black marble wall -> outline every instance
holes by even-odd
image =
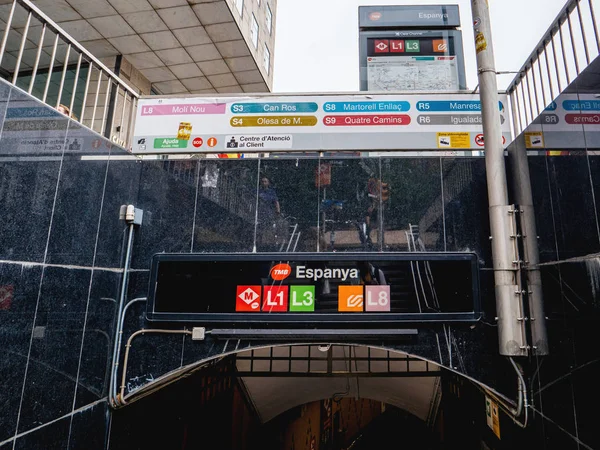
[[[585,115],[589,117],[599,114],[600,106],[596,99],[600,80],[599,76],[600,60],[596,59],[549,107],[510,147],[509,152],[511,156],[518,151],[529,153],[528,161],[531,177],[541,263],[542,282],[550,348],[549,356],[530,361],[530,379],[533,397],[532,411],[536,430],[540,439],[539,448],[579,449],[584,448],[600,448],[600,438],[594,430],[596,414],[594,405],[600,400],[600,388],[597,381],[600,377],[600,351],[598,345],[600,322],[599,280],[600,256],[599,198],[600,177],[600,135],[597,124],[588,124],[565,126],[562,110],[574,116]],[[527,133],[543,134],[545,148],[533,148],[526,138]],[[550,115],[557,115],[559,121],[543,119]]]
[[[127,299],[147,296],[150,257],[158,252],[337,251],[407,251],[406,230],[417,230],[426,251],[475,251],[480,257],[485,318],[478,326],[426,331],[427,343],[442,335],[447,343],[422,349],[426,356],[444,363],[449,352],[457,362],[455,370],[485,382],[508,395],[514,395],[514,377],[507,362],[498,357],[494,299],[489,293],[492,285],[484,158],[395,157],[361,158],[354,154],[314,158],[139,160],[25,94],[0,82],[0,305],[0,411],[0,448],[106,448],[111,418],[106,400],[127,227],[119,218],[120,205],[133,204],[144,211],[142,226],[136,229]],[[536,429],[547,448],[574,448],[579,440],[592,448],[598,443],[588,406],[597,404],[598,388],[591,382],[598,372],[597,323],[598,260],[594,255],[600,247],[596,208],[598,158],[586,151],[573,157],[531,156],[530,161],[542,257],[552,356],[531,363],[531,379],[535,391]],[[130,361],[126,393],[147,381],[211,353],[181,336],[146,336],[137,340]],[[282,214],[274,217],[262,202],[261,179],[267,176],[276,190]],[[124,337],[146,325],[141,301],[128,311]],[[389,199],[373,201],[367,189],[370,177],[389,182]],[[358,231],[367,214],[370,218],[369,239]]]

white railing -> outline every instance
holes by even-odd
[[[600,42],[594,7],[595,0],[569,0],[566,4],[507,89],[511,104],[514,136],[520,135],[544,110],[590,63],[600,52]]]
[[[4,26],[0,48],[0,76],[85,126],[110,139],[115,143],[129,149],[138,97],[138,93],[124,82],[111,70],[82,46],[29,0],[13,0],[7,17],[0,17],[0,25]]]

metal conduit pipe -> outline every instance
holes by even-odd
[[[123,275],[120,288],[119,298],[117,312],[117,326],[120,328],[116,331],[123,331],[121,326],[127,289],[133,242],[134,229],[135,225],[141,225],[143,211],[136,208],[132,205],[121,205],[120,218],[125,220],[128,225],[128,232],[126,252],[123,271]],[[112,387],[117,370],[119,355],[119,349],[121,341],[118,335],[115,335],[112,359],[112,364],[109,391],[109,405],[115,406],[112,394]]]
[[[122,318],[124,303],[128,281],[128,275],[131,257],[131,251],[133,243],[133,236],[134,224],[130,222],[129,226],[125,260],[123,272],[123,276],[120,290],[118,307],[117,312],[117,324],[120,325]],[[111,376],[111,387],[114,376],[115,378],[118,365],[118,361],[117,356],[119,352],[119,345],[121,340],[116,334],[113,350]],[[112,407],[112,403],[113,399],[111,395],[109,399]]]
[[[134,299],[127,303],[123,309],[116,333],[117,344],[116,345],[116,355],[113,355],[113,362],[111,370],[109,389],[109,403],[113,406],[117,404],[116,397],[117,399],[117,376],[120,359],[120,352],[125,318],[128,308],[135,303],[148,300],[146,297],[140,297]]]
[[[126,381],[126,376],[129,353],[133,339],[138,336],[148,333],[165,334],[180,334],[193,335],[192,331],[188,330],[176,330],[154,329],[143,329],[135,332],[130,336],[127,342],[126,347],[123,366],[120,391],[116,398],[116,407],[125,406],[127,403],[124,398],[124,393]]]

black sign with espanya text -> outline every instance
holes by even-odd
[[[156,254],[152,261],[147,317],[150,321],[221,323],[331,323],[340,322],[389,323],[444,321],[475,321],[481,317],[477,255],[470,253],[424,253],[364,253],[232,254]]]
[[[359,6],[359,26],[367,28],[415,27],[425,27],[432,28],[439,27],[444,28],[460,26],[460,14],[458,5],[391,5],[387,6]]]

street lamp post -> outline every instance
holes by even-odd
[[[509,205],[503,145],[502,139],[496,71],[492,43],[488,0],[471,0],[482,114],[489,210],[495,289],[496,306],[500,354],[507,356],[526,356],[528,351],[523,306],[523,290],[520,283],[516,220],[516,211],[513,205]]]

